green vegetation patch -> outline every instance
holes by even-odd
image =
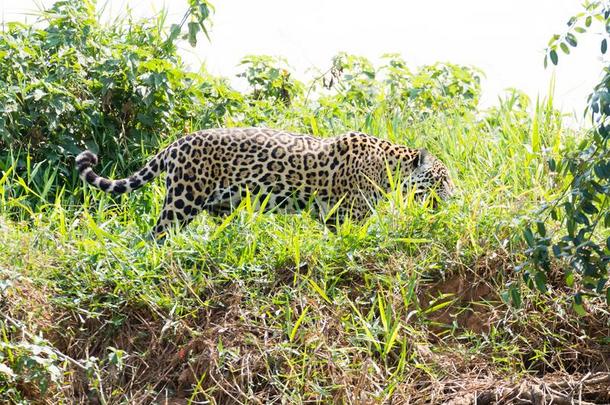
[[[389,55],[378,68],[362,57],[340,53],[317,79],[305,84],[295,79],[284,61],[264,56],[246,56],[242,75],[250,87],[240,94],[224,79],[186,72],[175,52],[177,25],[165,30],[163,16],[159,21],[100,24],[89,2],[61,2],[35,26],[10,25],[0,38],[0,54],[11,55],[11,64],[0,64],[0,96],[5,98],[0,135],[0,402],[21,403],[280,403],[445,403],[492,403],[519,397],[537,404],[545,398],[572,399],[608,404],[609,312],[603,297],[594,297],[574,308],[575,287],[566,285],[563,262],[551,261],[543,283],[523,283],[528,242],[522,239],[524,226],[540,205],[557,197],[570,180],[556,176],[547,163],[580,142],[585,132],[566,129],[550,97],[531,106],[528,97],[513,89],[486,112],[478,109],[480,71],[470,67],[439,63],[412,71],[397,55]],[[405,145],[426,148],[448,164],[458,195],[434,210],[395,189],[363,223],[347,222],[330,231],[306,212],[298,215],[261,214],[247,198],[229,217],[200,216],[186,229],[159,246],[147,238],[164,199],[162,179],[119,199],[82,186],[70,161],[76,150],[95,144],[108,176],[126,174],[185,129],[262,124],[324,137],[355,129]],[[548,224],[549,234],[562,224]]]

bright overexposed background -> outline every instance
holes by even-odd
[[[307,72],[314,67],[324,69],[330,66],[332,56],[341,51],[365,56],[376,62],[383,53],[400,53],[411,67],[441,61],[473,65],[484,70],[482,107],[494,104],[505,88],[514,87],[526,92],[533,99],[547,97],[551,75],[556,74],[555,100],[556,106],[577,119],[581,118],[588,94],[600,78],[602,63],[599,57],[599,39],[594,35],[579,36],[579,46],[567,57],[561,54],[559,67],[543,68],[544,49],[552,34],[564,32],[568,18],[581,10],[580,0],[378,0],[374,2],[359,0],[224,0],[212,2],[216,13],[212,16],[211,43],[202,38],[195,50],[186,45],[181,49],[192,70],[198,70],[203,63],[211,73],[231,77],[237,72],[240,59],[247,54],[284,55],[302,79],[307,79]],[[134,16],[151,17],[165,7],[169,10],[168,22],[178,22],[186,9],[186,0],[109,0],[98,2],[98,7],[105,5],[105,19],[124,14],[128,6]],[[34,13],[41,5],[49,6],[53,0],[2,0],[0,18],[4,21],[34,21]]]

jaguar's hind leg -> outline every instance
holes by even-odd
[[[171,204],[165,204],[160,214],[160,216],[152,232],[157,240],[162,237],[173,227],[181,229],[188,225],[197,215],[202,210],[199,208],[186,205],[181,208]]]
[[[166,195],[163,207],[158,220],[153,230],[153,233],[156,239],[160,239],[173,227],[180,229],[189,224],[202,210],[206,199],[201,192],[198,193],[190,184],[185,187],[183,184],[174,182],[168,177],[166,184]]]

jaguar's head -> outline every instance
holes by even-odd
[[[433,190],[437,197],[442,200],[446,200],[453,196],[455,192],[455,187],[451,179],[447,168],[444,163],[424,149],[421,149],[415,163],[415,167],[408,179],[409,186],[415,189],[416,196],[421,197],[427,196]]]

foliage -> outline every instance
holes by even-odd
[[[575,149],[566,149],[560,159],[549,158],[548,164],[559,185],[567,184],[564,193],[542,209],[535,224],[535,230],[527,228],[524,234],[529,247],[527,254],[535,268],[531,274],[526,272],[526,278],[544,292],[547,288],[547,278],[551,268],[552,255],[565,265],[565,282],[576,290],[573,306],[583,314],[582,294],[588,294],[592,291],[599,294],[605,293],[610,306],[610,286],[608,286],[610,254],[610,211],[609,207],[610,185],[610,150],[608,146],[610,138],[610,68],[605,68],[605,75],[589,97],[588,109],[592,114],[594,129]],[[570,47],[577,47],[577,35],[593,29],[593,22],[602,26],[601,54],[605,54],[610,30],[610,1],[585,2],[584,11],[569,19],[567,32],[562,35],[555,35],[551,38],[545,59],[545,66],[548,59],[557,65],[559,48],[568,55]],[[560,228],[556,233],[549,230],[549,224],[560,224]]]
[[[168,37],[165,42],[164,46],[171,48],[175,47],[176,39],[180,36],[184,39],[188,40],[189,44],[194,48],[197,44],[197,36],[201,30],[209,40],[209,36],[206,25],[208,19],[212,8],[211,4],[204,0],[188,0],[188,8],[184,15],[180,24],[171,24]],[[187,20],[189,20],[187,27],[188,28],[187,32],[183,33],[183,27]]]
[[[608,312],[598,299],[591,300],[591,317],[576,318],[566,302],[571,293],[551,272],[545,282],[552,287],[546,295],[520,288],[514,266],[522,260],[521,224],[516,220],[558,194],[545,165],[547,158],[559,159],[560,146],[574,143],[550,97],[529,113],[529,98],[514,89],[487,112],[478,111],[480,71],[447,63],[411,68],[397,55],[385,55],[379,66],[360,56],[338,54],[327,71],[305,84],[297,81],[284,59],[265,56],[246,56],[240,76],[248,86],[240,93],[224,78],[186,71],[175,50],[180,38],[194,43],[210,10],[191,1],[185,18],[165,31],[163,15],[154,21],[120,21],[110,26],[100,25],[90,3],[61,2],[34,27],[12,24],[0,40],[3,109],[0,163],[0,403],[108,403],[205,402],[215,403],[390,402],[443,403],[482,391],[479,376],[484,374],[493,390],[510,376],[542,375],[548,372],[607,370]],[[460,192],[433,212],[396,188],[376,208],[372,216],[361,223],[346,222],[331,232],[308,215],[261,214],[248,198],[228,216],[220,219],[203,213],[186,229],[159,246],[144,240],[160,212],[164,189],[160,180],[122,197],[120,204],[108,194],[66,180],[74,171],[65,158],[88,144],[99,149],[106,174],[125,173],[166,139],[191,129],[238,125],[265,125],[326,136],[353,129],[429,151],[446,162]],[[35,143],[28,134],[33,124],[41,132]],[[509,308],[507,301],[521,299],[524,309]],[[580,399],[593,401],[584,390],[572,390]],[[516,286],[518,293],[502,294],[507,284]]]
[[[249,126],[281,126],[283,122],[295,120],[299,121],[307,109],[303,104],[304,84],[295,78],[287,62],[284,58],[265,55],[248,55],[241,60],[240,65],[244,69],[236,75],[245,81],[247,85],[240,108],[236,109],[231,117],[227,117],[234,125]]]
[[[417,112],[421,115],[426,116],[449,110],[463,114],[467,112],[473,112],[477,108],[481,90],[480,85],[481,72],[475,68],[447,63],[438,63],[423,66],[412,75],[408,75],[408,71],[401,75],[405,65],[402,60],[394,58],[389,61],[387,68],[390,72],[386,81],[388,98],[403,106],[404,109],[410,109]]]
[[[95,13],[95,3],[88,0],[76,1],[59,1],[41,15],[33,26],[10,22],[0,38],[0,109],[0,150],[7,151],[27,150],[35,162],[46,160],[52,165],[59,165],[62,183],[73,177],[73,169],[66,159],[86,147],[100,153],[104,162],[110,165],[120,163],[120,169],[132,169],[142,151],[154,149],[165,137],[189,127],[189,121],[208,114],[213,121],[216,113],[226,113],[215,105],[211,113],[206,107],[208,92],[200,76],[187,72],[176,52],[176,37],[180,27],[174,27],[167,38],[164,32],[164,15],[149,21],[118,21],[111,25],[101,25]],[[199,28],[203,27],[208,14],[206,2],[191,1],[186,17],[192,14]],[[189,28],[188,39],[197,33]]]
[[[244,66],[245,70],[236,76],[243,77],[247,82],[249,86],[249,91],[247,95],[248,100],[253,103],[267,102],[271,106],[280,103],[287,107],[291,106],[293,100],[303,95],[303,84],[294,78],[289,69],[287,62],[282,58],[275,58],[264,55],[250,55],[243,58],[240,64]]]
[[[27,175],[16,177],[10,167],[0,179],[0,280],[22,276],[7,287],[0,316],[19,320],[26,331],[43,336],[57,352],[62,379],[43,398],[51,402],[152,403],[161,399],[219,403],[386,402],[443,403],[454,394],[443,391],[444,383],[456,377],[455,366],[466,376],[455,387],[481,373],[498,378],[567,369],[587,372],[607,354],[599,348],[607,330],[608,317],[598,305],[594,316],[579,321],[565,304],[569,291],[558,290],[550,297],[523,290],[524,311],[507,308],[500,294],[505,285],[520,277],[511,270],[521,258],[520,224],[515,220],[552,194],[542,155],[532,153],[531,127],[538,121],[541,145],[553,144],[559,119],[553,110],[540,109],[529,125],[513,119],[509,110],[501,107],[494,117],[503,124],[502,131],[475,118],[473,114],[439,114],[415,121],[408,111],[375,115],[369,120],[380,136],[408,145],[426,148],[448,163],[460,195],[432,211],[395,189],[363,223],[344,223],[333,233],[305,212],[299,215],[262,214],[246,199],[229,217],[217,218],[201,213],[192,225],[160,246],[144,241],[162,206],[164,187],[160,181],[122,197],[120,205],[102,191],[86,188],[83,201],[76,204],[69,192],[23,191],[23,199],[1,191],[33,183]],[[9,384],[13,398],[37,399],[14,379]],[[45,202],[32,211],[22,207],[23,200],[40,198]],[[335,116],[335,124],[346,128],[355,124],[348,116]],[[322,116],[313,116],[308,124],[327,131]],[[20,343],[21,329],[6,338],[13,345]],[[353,117],[365,123],[369,110]],[[15,371],[15,364],[0,360]],[[66,362],[61,354],[76,360]]]
[[[412,72],[398,54],[385,55],[382,64],[377,67],[365,57],[340,53],[333,58],[330,69],[313,80],[306,85],[295,79],[284,59],[262,55],[245,57],[240,64],[245,68],[237,76],[245,79],[248,85],[241,114],[236,110],[237,115],[241,115],[241,124],[252,125],[274,125],[284,124],[302,126],[305,131],[317,133],[336,130],[337,123],[348,120],[356,123],[356,127],[362,127],[361,120],[370,121],[375,114],[383,113],[387,115],[404,114],[410,116],[412,121],[419,121],[433,115],[474,113],[480,96],[480,72],[474,68],[449,64],[425,65]],[[323,127],[307,127],[313,116]]]
[[[37,343],[22,342],[16,343],[0,341],[0,387],[6,387],[0,389],[0,399],[10,399],[14,402],[19,402],[24,392],[28,392],[30,398],[35,397],[45,397],[48,393],[49,388],[61,382],[63,375],[56,351],[50,344],[42,339],[37,338]],[[0,320],[0,331],[4,331],[5,326]],[[23,387],[21,390],[8,387]]]
[[[381,92],[380,83],[376,81],[377,73],[371,62],[367,58],[341,53],[333,58],[331,71],[331,76],[326,87],[330,89],[334,87],[335,93],[328,99],[323,100],[323,105],[346,106],[351,106],[355,111],[369,110],[381,100]]]
[[[323,86],[336,91],[320,99],[321,109],[335,109],[334,113],[348,105],[352,115],[357,115],[363,111],[371,111],[379,108],[392,114],[398,113],[411,115],[413,120],[419,120],[435,114],[443,114],[448,111],[452,114],[463,114],[475,111],[480,95],[480,71],[474,68],[446,63],[438,63],[421,67],[414,72],[409,69],[406,63],[399,55],[393,54],[384,55],[384,64],[377,68],[366,58],[341,53],[334,58],[328,77],[323,76]]]

